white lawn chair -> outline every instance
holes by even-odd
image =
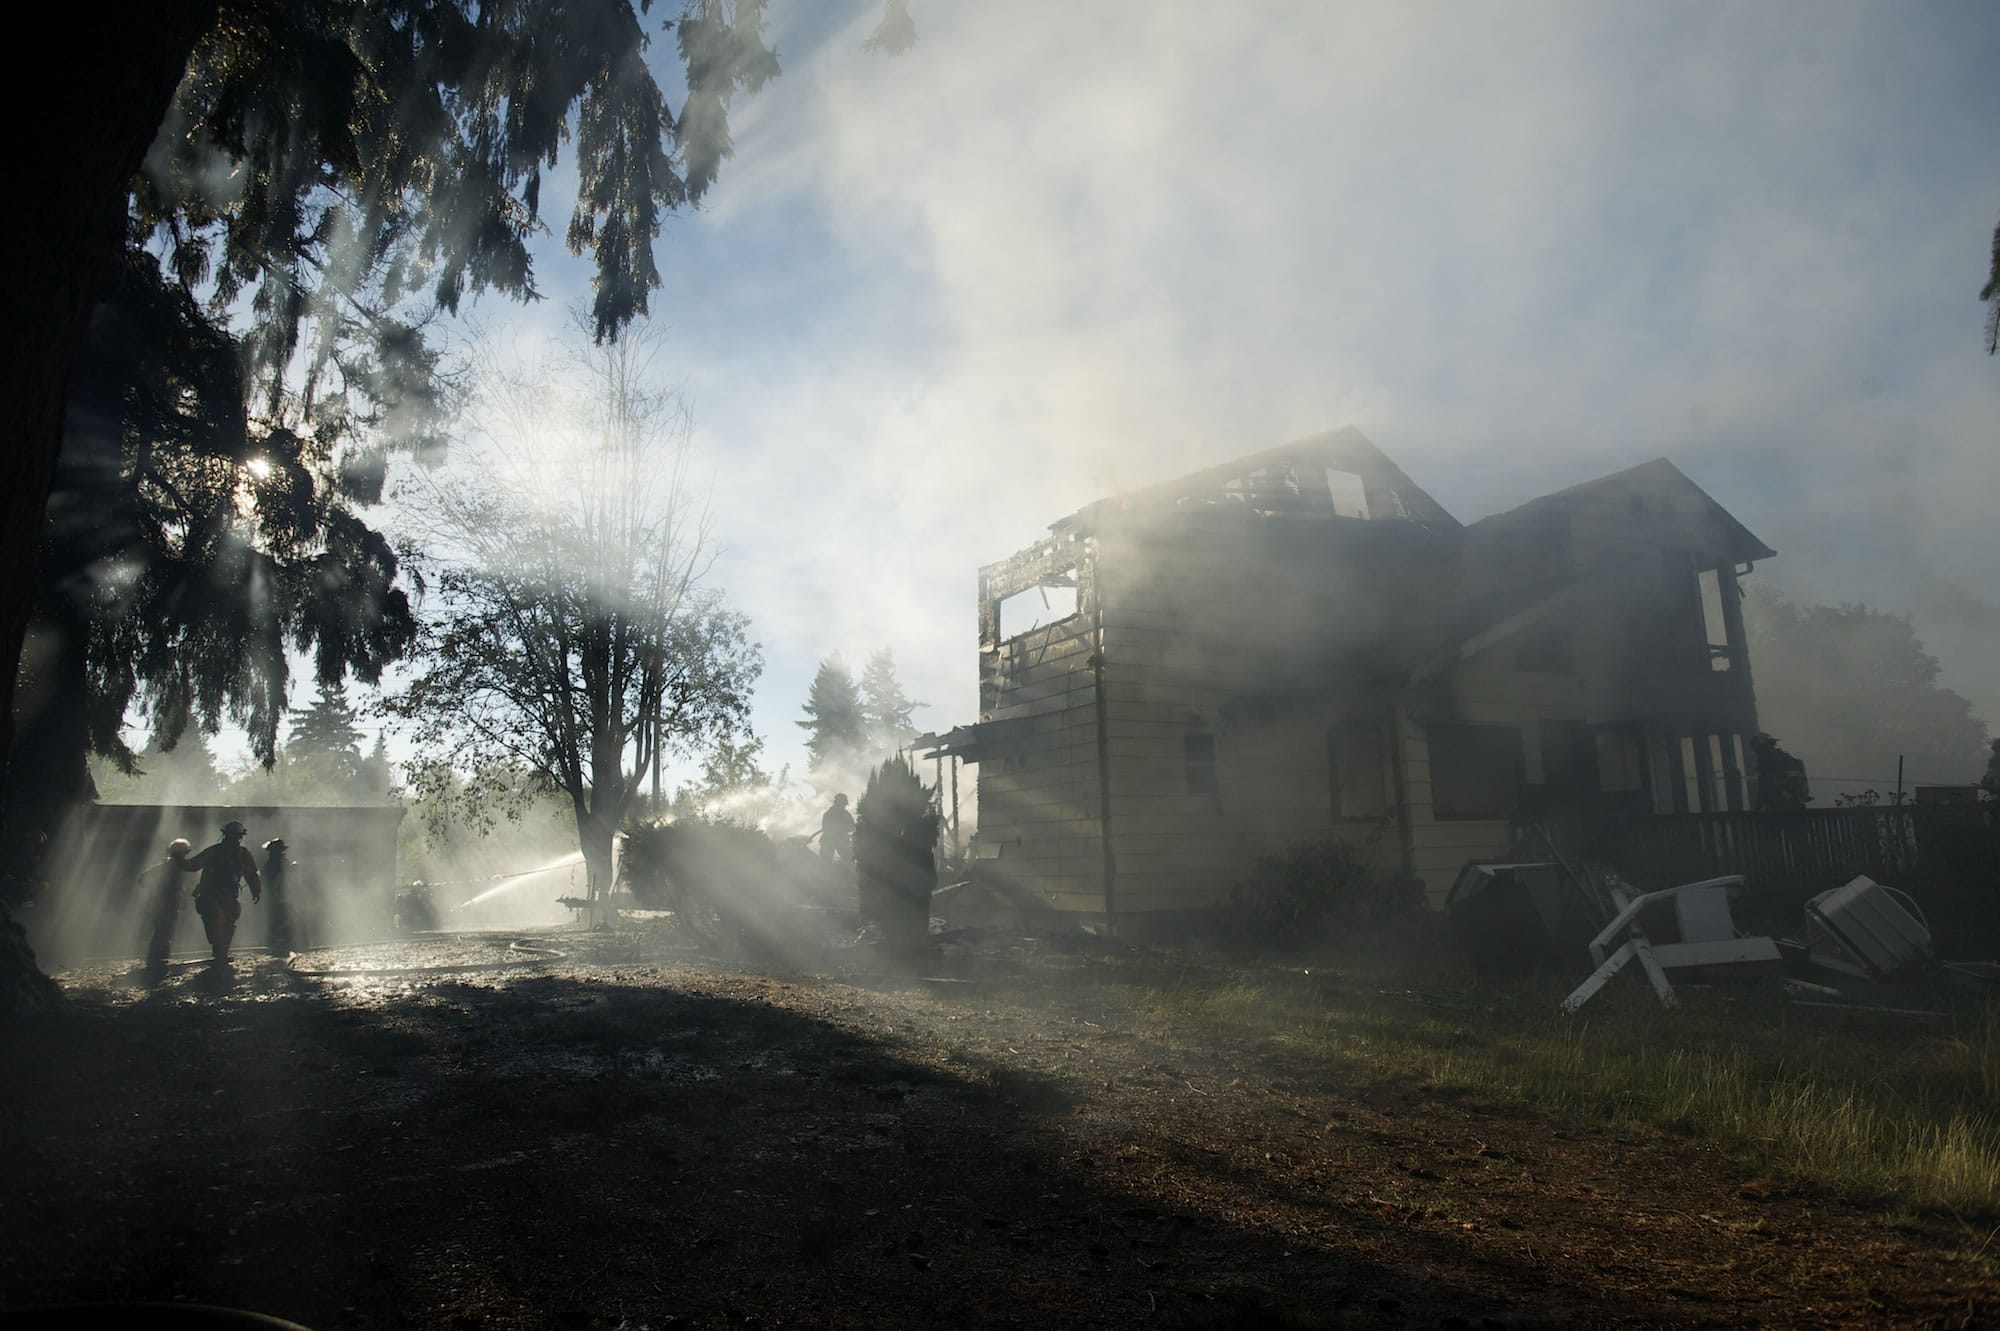
[[[1667,970],[1716,966],[1766,966],[1780,962],[1779,946],[1769,937],[1742,937],[1735,924],[1729,898],[1745,884],[1742,875],[1728,875],[1634,896],[1624,884],[1613,884],[1608,891],[1618,909],[1611,922],[1590,941],[1590,953],[1598,968],[1561,1003],[1561,1011],[1574,1012],[1596,994],[1617,972],[1636,959],[1665,1007],[1679,1005]],[[1680,933],[1680,942],[1653,944],[1638,923],[1640,916],[1651,904],[1672,899]]]

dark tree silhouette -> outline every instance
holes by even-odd
[[[1982,299],[1989,307],[1985,331],[1985,337],[1989,356],[2000,351],[2000,225],[1996,225],[1993,238],[1988,280],[1980,294]]]
[[[929,904],[936,885],[935,851],[939,820],[932,791],[924,785],[906,759],[898,755],[871,772],[856,811],[854,850],[861,915],[881,924],[891,943],[902,949],[920,948],[928,939]]]
[[[362,733],[357,723],[357,714],[346,695],[344,682],[320,683],[316,699],[292,718],[286,743],[286,756],[294,762],[307,766],[335,781],[352,781],[360,775],[364,759],[361,750]]]
[[[120,729],[134,705],[150,717],[153,741],[165,749],[192,727],[212,735],[226,712],[246,728],[259,761],[271,762],[287,691],[288,647],[310,653],[323,684],[351,672],[372,682],[415,632],[390,546],[358,517],[353,506],[380,488],[341,464],[327,437],[245,418],[241,350],[145,255],[132,254],[109,298],[96,308],[79,357],[59,464],[44,526],[35,620],[13,709],[20,730],[7,807],[21,829],[52,824],[63,806],[93,794],[85,757],[94,751],[127,771],[133,763]]]
[[[1806,763],[1822,803],[1871,787],[1886,793],[1894,785],[1900,757],[1909,783],[1973,783],[1984,760],[1986,729],[1965,697],[1938,685],[1939,664],[1918,639],[1909,620],[1860,605],[1800,606],[1766,590],[1745,597],[1744,611],[1761,725]]]
[[[409,301],[449,309],[482,288],[534,295],[526,238],[538,227],[541,177],[570,135],[582,187],[565,235],[572,251],[595,257],[595,332],[608,337],[645,310],[659,279],[652,251],[663,213],[700,200],[730,149],[726,111],[733,93],[754,89],[779,69],[761,37],[763,0],[694,0],[670,23],[688,88],[678,115],[672,114],[645,63],[646,27],[629,0],[387,0],[196,0],[121,10],[114,22],[90,8],[51,6],[42,14],[44,50],[87,53],[58,81],[12,80],[16,124],[32,124],[13,165],[28,187],[10,211],[0,398],[16,436],[0,453],[0,681],[10,699],[37,586],[36,553],[61,441],[73,367],[90,315],[137,242],[154,244],[175,284],[204,296],[211,319],[241,302],[251,311],[246,402],[277,426],[405,425],[422,420],[432,364]],[[0,712],[0,753],[12,749],[12,712]]]

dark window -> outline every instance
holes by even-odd
[[[1388,803],[1385,790],[1382,734],[1378,727],[1370,725],[1344,725],[1330,728],[1327,737],[1332,816],[1334,820],[1377,819],[1387,815]]]
[[[1575,673],[1572,636],[1566,626],[1548,626],[1530,630],[1518,643],[1515,652],[1515,663],[1518,671],[1566,675]]]
[[[1596,736],[1588,723],[1569,721],[1543,721],[1540,726],[1543,776],[1543,784],[1552,790],[1575,796],[1596,795],[1601,789]]]
[[[1219,805],[1219,786],[1217,771],[1215,736],[1208,734],[1187,734],[1184,740],[1186,781],[1189,794],[1205,794],[1216,798]]]
[[[1520,809],[1524,785],[1524,757],[1521,731],[1512,727],[1442,723],[1428,727],[1430,766],[1434,816],[1440,819],[1502,819],[1514,816]]]
[[[1725,585],[1719,569],[1706,569],[1697,574],[1709,663],[1712,671],[1725,672],[1733,669],[1734,663],[1724,598],[1733,591],[1733,586]]]

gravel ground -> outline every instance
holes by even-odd
[[[1176,955],[967,932],[912,970],[831,929],[784,964],[705,953],[658,932],[445,935],[276,958],[245,954],[232,974],[182,962],[154,984],[118,965],[65,973],[68,1004],[4,1032],[0,1306],[103,1300],[189,1300],[271,1312],[314,1327],[1569,1326],[1968,1326],[2000,1313],[1996,1252],[1950,1221],[1899,1220],[1789,1192],[1677,1137],[1574,1124],[1315,1065],[1278,1039],[1240,1048],[1162,1021],[1151,999],[1198,964]]]

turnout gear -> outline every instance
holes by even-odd
[[[150,934],[145,958],[148,969],[158,970],[164,967],[172,946],[172,939],[178,920],[181,901],[182,875],[191,871],[187,865],[192,846],[185,838],[176,838],[168,847],[166,860],[140,874],[140,899],[150,911]]]
[[[837,859],[850,864],[853,860],[853,839],[855,828],[855,818],[847,809],[848,797],[840,792],[822,816],[819,851],[822,859],[830,863]]]
[[[233,819],[222,828],[223,839],[214,843],[186,862],[186,869],[201,873],[193,897],[216,962],[225,965],[229,962],[229,948],[242,910],[239,898],[240,886],[247,880],[254,903],[262,899],[261,877],[253,853],[242,843],[248,828]]]

